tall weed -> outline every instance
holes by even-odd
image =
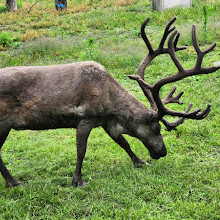
[[[87,39],[83,40],[82,52],[80,52],[79,57],[80,60],[96,60],[97,56],[99,56],[100,52],[100,51],[97,46],[94,42],[94,39],[92,38]]]

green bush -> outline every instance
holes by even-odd
[[[79,59],[82,60],[95,60],[98,55],[100,54],[100,50],[98,49],[96,44],[94,43],[94,39],[92,38],[88,38],[90,39],[85,39],[83,42],[83,52],[80,53]]]
[[[5,6],[1,6],[0,9],[0,13],[2,13],[7,11],[7,7]]]
[[[7,47],[16,47],[20,45],[20,39],[21,41],[20,37],[11,38],[9,34],[7,32],[4,32],[0,33],[0,46]]]
[[[11,38],[8,33],[4,32],[0,33],[0,45],[2,45],[4,47],[10,46],[13,40]]]

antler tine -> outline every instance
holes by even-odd
[[[194,24],[192,27],[192,39],[193,45],[196,51],[197,55],[197,61],[195,66],[195,70],[199,71],[200,70],[205,73],[208,73],[213,72],[220,68],[220,66],[208,68],[202,68],[201,66],[203,59],[204,55],[211,51],[215,48],[217,44],[215,43],[214,43],[209,47],[206,49],[202,51],[199,46],[198,43],[196,33],[196,27]]]
[[[198,43],[196,33],[196,27],[194,24],[192,27],[192,42],[195,49],[198,55],[199,54],[203,52],[201,51],[199,46]]]
[[[175,16],[167,25],[165,29],[164,34],[159,45],[158,49],[163,50],[164,46],[164,44],[168,35],[175,29],[175,26],[170,29],[170,26],[175,22],[177,18]]]
[[[179,51],[182,50],[187,49],[187,46],[177,47],[177,45],[180,35],[180,33],[178,33],[174,41],[174,47],[175,51]]]
[[[178,33],[176,30],[170,37],[168,41],[168,47],[169,53],[173,61],[178,69],[180,73],[183,72],[184,72],[184,68],[183,67],[176,56],[175,52],[174,43],[173,41],[175,36],[179,34]]]
[[[151,44],[147,36],[146,37],[145,28],[147,24],[150,20],[150,18],[148,18],[142,23],[141,28],[141,36],[145,43],[149,51],[148,55],[144,58],[139,66],[137,73],[137,75],[141,77],[141,79],[145,80],[144,79],[144,73],[146,68],[150,62],[154,59],[156,55],[155,54],[155,50],[153,49]]]
[[[177,104],[181,105],[184,103],[179,100],[183,94],[184,92],[185,91],[181,91],[176,97],[173,97],[173,95],[175,92],[177,87],[175,85],[172,90],[170,92],[162,101],[163,105],[170,103],[179,103]]]
[[[167,25],[165,29],[164,34],[162,38],[159,46],[157,50],[162,51],[164,52],[162,53],[168,53],[168,48],[164,48],[164,44],[169,34],[174,31],[176,27],[175,26],[171,28],[170,28],[171,26],[177,19],[175,16]],[[187,48],[186,46],[181,47],[177,47],[177,45],[180,35],[180,33],[178,33],[175,39],[174,44],[174,50],[177,51],[183,50]]]
[[[196,35],[196,27],[194,24],[192,27],[192,39],[193,45],[198,55],[199,54],[204,54],[204,55],[209,52],[215,48],[217,44],[216,42],[214,43],[208,48],[202,51],[199,46],[198,43]]]
[[[216,47],[217,43],[216,42],[214,43],[208,48],[202,51],[205,53],[205,54],[211,51]]]
[[[195,115],[195,119],[197,120],[201,120],[205,118],[206,116],[207,118],[207,116],[211,110],[211,106],[209,103],[206,108],[207,109],[205,109],[200,113]]]
[[[161,122],[162,121],[166,127],[166,129],[167,131],[176,130],[176,127],[179,125],[184,123],[185,119],[184,117],[180,117],[177,121],[173,122],[169,122],[163,118],[162,118]],[[193,105],[192,103],[190,104],[189,105],[185,111],[187,113],[189,112]]]
[[[193,119],[200,120],[206,117],[210,111],[211,109],[211,105],[208,104],[206,108],[206,109],[201,112],[201,109],[200,108],[190,113],[186,112],[181,112],[175,111],[168,109],[163,106],[163,109],[160,108],[158,113],[161,118],[165,115],[175,116],[182,117],[190,119]]]
[[[145,28],[147,24],[150,20],[150,18],[148,18],[142,23],[141,28],[141,34],[142,38],[144,41],[149,51],[149,54],[153,54],[154,52],[154,51],[150,42],[147,36],[146,37]]]

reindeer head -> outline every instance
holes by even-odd
[[[190,69],[184,69],[177,57],[176,58],[175,52],[188,48],[186,47],[177,47],[177,43],[180,35],[175,29],[175,26],[171,28],[171,25],[175,22],[176,18],[173,18],[167,25],[158,48],[154,50],[145,33],[145,28],[150,19],[148,17],[143,23],[141,27],[141,35],[149,51],[148,55],[143,59],[139,67],[136,75],[130,75],[129,78],[137,81],[142,90],[149,101],[154,114],[151,121],[149,122],[147,127],[142,124],[136,132],[138,137],[145,145],[149,150],[152,157],[156,159],[166,155],[166,149],[160,133],[160,126],[159,121],[162,121],[168,131],[175,130],[177,126],[183,123],[186,118],[191,119],[200,120],[205,118],[211,110],[211,106],[209,103],[205,110],[198,109],[192,112],[189,112],[192,107],[191,103],[184,112],[180,112],[169,109],[165,107],[166,104],[171,103],[184,104],[180,101],[180,97],[183,95],[184,91],[180,92],[177,96],[173,96],[176,90],[175,86],[168,95],[163,99],[161,99],[159,94],[161,87],[167,84],[178,81],[184,78],[195,75],[204,74],[208,74],[214,72],[220,68],[220,66],[215,66],[206,68],[201,66],[204,55],[214,49],[217,43],[215,43],[205,50],[201,50],[198,44],[196,36],[196,28],[194,24],[192,27],[192,39],[193,45],[197,54],[197,60],[195,66]],[[174,75],[163,78],[153,85],[148,84],[144,79],[144,73],[147,66],[154,58],[161,54],[169,54],[172,60],[177,68],[178,72]],[[174,122],[168,122],[164,117],[165,115],[178,116],[178,120]],[[168,47],[164,47],[165,42],[170,32],[171,34],[168,40]],[[147,137],[147,140],[146,140],[142,137]]]
[[[158,159],[161,157],[162,157],[166,156],[167,152],[161,133],[161,125],[160,125],[158,116],[155,113],[153,116],[149,121],[149,119],[145,121],[143,119],[142,123],[140,123],[136,131],[136,137],[146,146],[149,151],[152,158],[154,159]]]

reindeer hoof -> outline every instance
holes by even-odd
[[[83,181],[74,181],[73,179],[72,184],[73,187],[79,187],[77,186],[82,187],[86,186],[87,183]]]
[[[152,165],[148,163],[141,160],[137,161],[134,161],[134,165],[136,168],[140,168],[144,166],[152,166]]]
[[[6,187],[10,188],[15,187],[20,185],[22,183],[20,181],[12,180],[14,181],[6,182]]]

